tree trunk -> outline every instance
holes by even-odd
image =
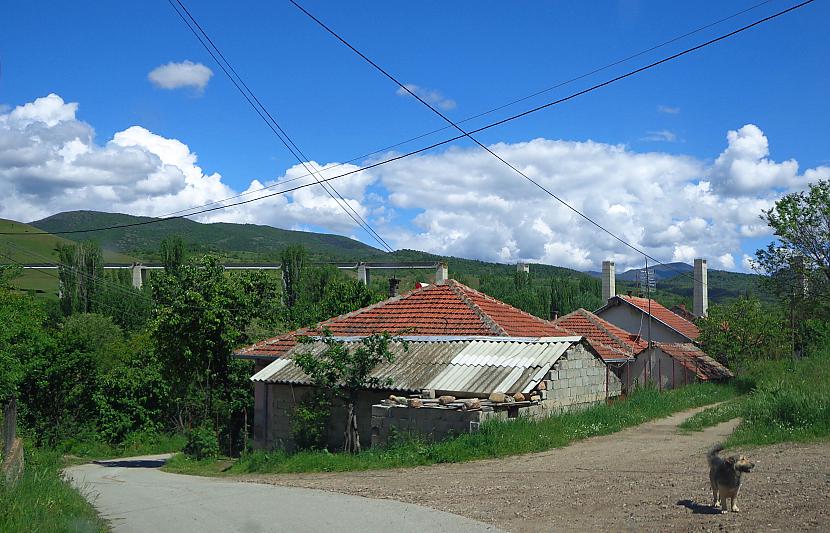
[[[351,400],[348,404],[346,427],[344,436],[345,440],[344,450],[349,453],[359,453],[361,449],[358,430],[357,419],[357,415],[355,401]]]

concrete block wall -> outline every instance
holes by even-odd
[[[487,420],[495,418],[507,418],[507,412],[464,411],[449,409],[428,407],[412,408],[401,406],[374,405],[372,409],[371,428],[371,442],[372,446],[384,445],[394,439],[408,436],[416,436],[432,441],[437,441],[461,434],[478,431],[481,423]]]
[[[622,383],[618,376],[581,344],[575,344],[566,353],[554,366],[550,374],[549,390],[543,391],[542,408],[550,412],[564,411],[604,401],[608,398],[619,396],[622,392]],[[608,384],[606,390],[606,379]]]
[[[296,447],[291,434],[291,423],[296,406],[309,394],[313,391],[313,387],[282,384],[262,384],[261,391],[256,389],[254,447],[258,449],[282,449],[293,451]],[[372,405],[388,397],[389,393],[380,391],[362,391],[357,400],[358,428],[361,445],[365,447],[371,443],[371,421]],[[344,444],[346,409],[344,405],[338,403],[333,408],[328,429],[328,446],[334,449],[342,448]]]

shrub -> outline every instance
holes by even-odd
[[[291,421],[291,436],[299,450],[307,450],[322,449],[326,447],[329,420],[331,416],[331,403],[328,397],[321,391],[307,395],[296,407]]]
[[[208,426],[200,426],[191,429],[186,435],[186,443],[182,451],[189,457],[199,460],[216,457],[220,455],[218,437],[214,429]]]

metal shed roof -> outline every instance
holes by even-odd
[[[415,392],[425,389],[434,389],[443,393],[460,393],[483,397],[493,392],[530,392],[547,374],[555,362],[572,346],[581,341],[581,337],[570,337],[531,339],[501,338],[432,337],[427,340],[415,337],[407,341],[408,349],[404,351],[404,343],[399,341],[390,342],[390,350],[395,356],[394,362],[379,364],[371,374],[382,382],[382,389]],[[295,355],[305,352],[321,354],[327,347],[323,342],[297,346],[253,376],[251,380],[257,382],[311,385],[310,378],[292,361]],[[347,346],[355,347],[361,341],[347,337],[344,341]]]

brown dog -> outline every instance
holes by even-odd
[[[744,456],[731,456],[725,459],[718,456],[719,452],[723,450],[723,445],[717,444],[712,447],[707,454],[707,458],[710,469],[709,475],[713,496],[713,506],[721,509],[722,513],[727,513],[726,500],[731,498],[731,505],[729,509],[733,512],[739,512],[737,500],[741,485],[741,479],[742,473],[748,473],[756,466]]]

